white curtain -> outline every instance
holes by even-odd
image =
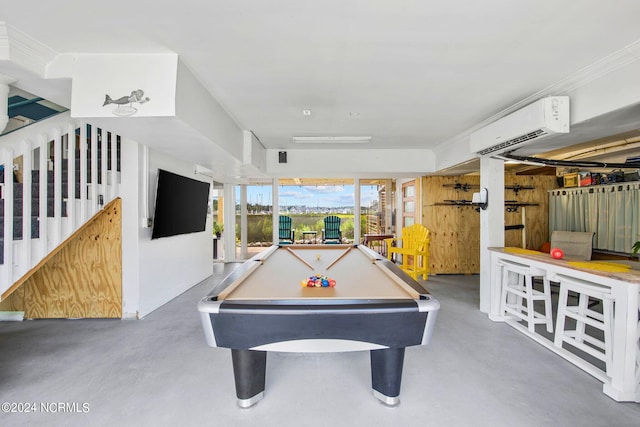
[[[594,248],[626,253],[631,252],[631,248],[635,242],[640,240],[640,182],[634,182],[581,188],[553,190],[549,192],[549,221],[550,233],[555,230],[570,231],[595,231]]]

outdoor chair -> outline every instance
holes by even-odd
[[[291,244],[295,243],[295,231],[292,227],[292,221],[291,217],[287,216],[282,216],[282,214],[279,218],[279,244]]]
[[[342,243],[342,234],[340,228],[341,223],[341,219],[337,216],[328,216],[324,218],[324,227],[322,230],[322,243]]]
[[[402,228],[401,238],[393,238],[385,239],[385,243],[387,247],[387,256],[390,261],[394,255],[402,255],[402,260],[399,267],[417,281],[419,275],[421,275],[423,280],[427,280],[429,269],[428,259],[429,255],[429,245],[430,241],[429,237],[430,231],[424,226],[420,224],[412,224],[414,225]]]

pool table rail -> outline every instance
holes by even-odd
[[[391,300],[369,301],[357,300],[315,304],[305,304],[295,300],[288,304],[283,303],[271,304],[261,301],[201,301],[199,308],[207,344],[212,347],[254,350],[269,346],[274,351],[317,352],[320,346],[316,345],[309,349],[299,348],[290,351],[290,344],[277,348],[279,343],[301,341],[327,341],[336,340],[351,341],[371,344],[370,349],[379,348],[396,348],[428,344],[433,333],[439,304],[437,300],[431,298],[427,300]],[[320,351],[352,351],[328,348]]]
[[[358,250],[374,265],[410,297],[416,299],[430,299],[429,291],[418,282],[412,278],[392,262],[378,253],[363,245],[292,245],[280,246],[274,245],[245,262],[233,271],[218,284],[206,297],[211,300],[224,300],[230,297],[238,287],[268,261],[269,257],[276,253],[279,249],[288,250],[292,249],[299,250],[338,250],[347,249]],[[315,298],[332,298],[331,296],[322,296],[330,290],[326,289],[319,289]],[[315,297],[307,295],[300,297],[305,300]],[[294,288],[299,289],[297,283]],[[336,258],[342,258],[341,254]]]

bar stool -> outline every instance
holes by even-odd
[[[612,345],[613,309],[614,301],[609,288],[587,281],[562,275],[557,275],[560,285],[555,337],[554,342],[555,347],[562,348],[563,341],[605,363],[606,373],[610,373],[612,361]],[[601,313],[590,308],[589,299],[601,300],[603,309]],[[603,332],[603,339],[587,333],[586,324]],[[568,295],[570,291],[578,295],[578,305],[568,305]],[[568,317],[576,321],[575,329],[565,330],[565,322]]]
[[[506,312],[527,322],[528,329],[531,333],[535,333],[535,324],[545,324],[548,332],[552,334],[553,330],[552,310],[550,286],[549,280],[546,277],[545,271],[531,266],[502,259],[497,262],[502,269],[501,303],[500,312],[503,316]],[[543,290],[539,291],[533,288],[533,277],[541,277],[543,281]],[[534,305],[535,301],[544,301],[544,313],[536,312]],[[518,279],[514,282],[509,281],[510,272],[516,274]],[[526,300],[526,306],[522,304]]]

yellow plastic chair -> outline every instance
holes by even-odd
[[[402,256],[402,262],[399,267],[417,281],[419,275],[421,275],[423,280],[428,280],[429,266],[428,260],[429,254],[429,245],[430,241],[429,237],[430,231],[424,226],[420,224],[412,224],[414,225],[402,228],[401,238],[393,238],[385,239],[385,243],[387,247],[387,256],[390,261],[394,253]]]

